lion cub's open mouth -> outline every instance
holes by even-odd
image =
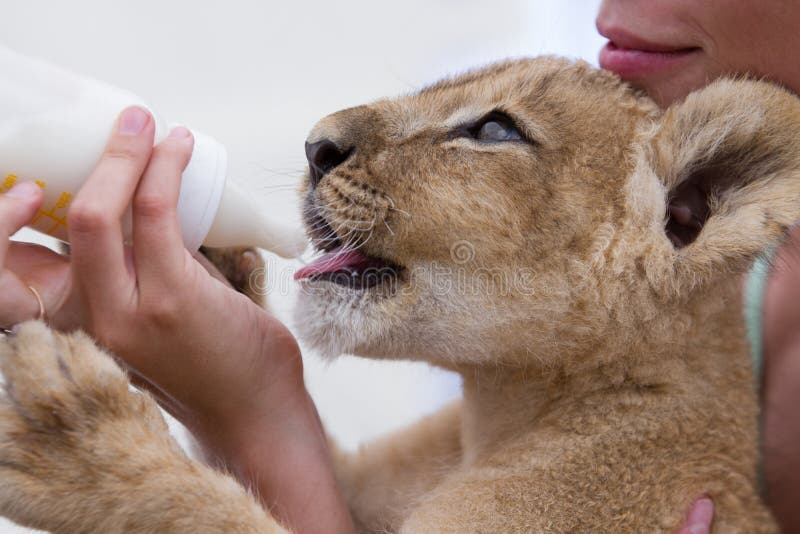
[[[309,234],[315,247],[322,254],[294,273],[294,280],[322,281],[329,282],[349,289],[364,290],[396,281],[403,270],[401,266],[382,258],[368,255],[358,249],[358,245],[343,242],[325,218],[311,206],[305,209],[305,216]]]
[[[401,270],[399,266],[380,258],[369,256],[359,251],[342,246],[338,246],[332,250],[323,254],[294,274],[294,280],[328,281],[352,289],[367,289],[382,284],[395,281]]]

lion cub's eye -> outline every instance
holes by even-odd
[[[457,136],[469,137],[476,140],[489,143],[519,141],[526,140],[515,125],[513,120],[507,115],[499,111],[493,111],[474,123],[453,133]]]
[[[493,141],[497,142],[508,141],[522,140],[522,136],[516,128],[511,124],[495,120],[491,120],[482,124],[474,138],[483,141]]]

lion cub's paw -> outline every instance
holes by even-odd
[[[136,472],[124,473],[121,469],[131,464],[137,448],[147,448],[148,436],[162,436],[157,441],[163,443],[168,429],[154,402],[147,396],[131,391],[125,374],[109,355],[103,352],[84,333],[56,334],[39,321],[20,325],[16,334],[0,338],[0,369],[4,378],[0,394],[0,513],[22,524],[49,530],[63,530],[95,503],[108,500],[113,479],[129,475],[128,483],[134,483]]]

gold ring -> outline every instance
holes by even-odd
[[[46,320],[46,312],[45,308],[44,303],[38,291],[34,287],[29,285],[28,287],[35,297],[39,306],[39,310],[38,314],[35,318],[35,320]]]

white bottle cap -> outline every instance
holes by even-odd
[[[209,136],[193,131],[194,146],[191,158],[183,174],[178,203],[179,220],[185,248],[191,252],[197,251],[209,232],[217,212],[225,185],[227,170],[227,151],[221,144]]]

